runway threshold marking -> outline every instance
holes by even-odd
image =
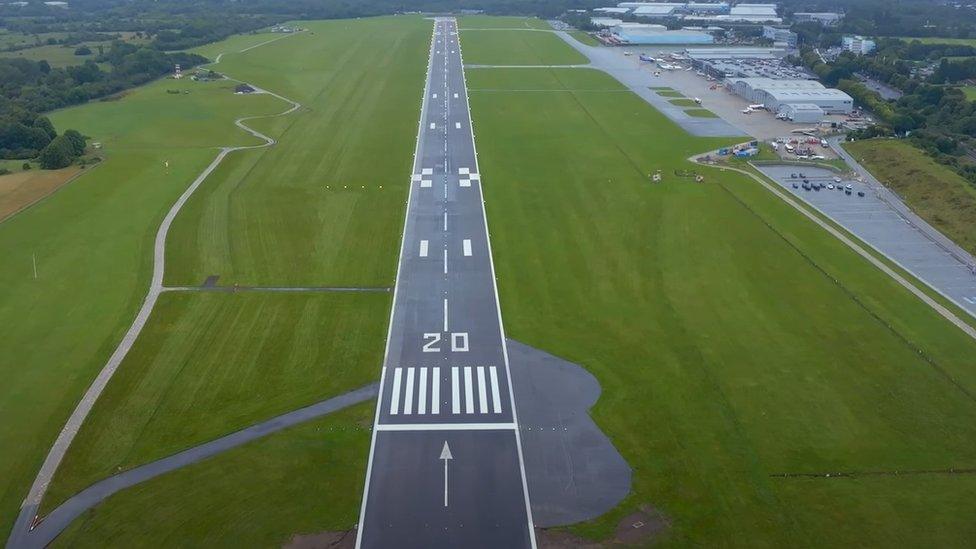
[[[516,425],[511,422],[487,422],[485,423],[422,423],[418,424],[394,423],[388,423],[378,424],[375,428],[376,431],[460,431],[483,430],[516,430]]]

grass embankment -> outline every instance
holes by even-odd
[[[464,60],[465,64],[474,65],[560,65],[585,64],[589,60],[552,32],[547,32],[512,30],[461,30],[461,35]]]
[[[4,418],[0,432],[0,471],[0,535],[6,536],[20,504],[49,447],[82,394],[127,329],[143,299],[149,280],[152,243],[156,230],[168,208],[215,155],[217,145],[255,145],[259,141],[234,127],[233,118],[246,114],[274,113],[282,109],[282,102],[266,96],[233,97],[227,83],[184,84],[190,95],[165,93],[172,81],[160,81],[131,92],[124,101],[92,104],[52,113],[52,120],[59,129],[74,127],[103,143],[103,164],[29,209],[0,223],[0,280],[4,289],[0,304],[0,325],[4,326],[3,351],[0,355],[0,375],[5,380],[0,392],[0,413]],[[104,109],[112,104],[116,109],[97,119],[97,125],[75,125],[79,113],[94,108]],[[36,255],[38,278],[33,280],[31,255]]]
[[[585,45],[592,46],[599,46],[600,42],[591,35],[583,31],[576,30],[568,31],[568,34],[581,43]]]
[[[373,414],[372,404],[365,403],[320,419],[297,426],[118,493],[74,522],[51,547],[131,547],[141,545],[177,547],[282,547],[294,534],[313,534],[325,531],[347,530],[357,521]]]
[[[365,20],[306,23],[313,30],[239,55],[225,55],[219,69],[234,76],[277,91],[304,104],[300,115],[251,122],[278,138],[276,146],[232,155],[188,203],[175,222],[168,241],[167,280],[175,284],[200,284],[207,275],[219,275],[218,284],[390,286],[393,280],[420,98],[431,23],[420,18],[382,18]],[[130,355],[83,427],[51,489],[46,508],[116,468],[129,468],[367,383],[379,375],[390,294],[260,294],[246,293],[165,295]],[[236,512],[261,514],[243,501]],[[115,117],[85,113],[86,122]],[[334,189],[343,184],[357,189]]]
[[[940,165],[922,151],[903,141],[887,139],[876,139],[843,144],[846,149],[878,179],[898,194],[912,210],[970,253],[976,253],[976,187],[948,167]]]
[[[573,530],[594,538],[607,538],[620,518],[644,502],[660,508],[673,522],[665,538],[670,545],[715,546],[742,539],[751,546],[929,545],[962,546],[976,533],[970,520],[976,505],[965,497],[976,485],[972,476],[896,475],[861,478],[784,479],[770,476],[781,473],[971,468],[976,461],[976,374],[969,363],[976,345],[917,299],[757,184],[737,174],[692,166],[681,159],[729,142],[690,137],[634,95],[602,93],[573,93],[557,90],[552,93],[471,93],[471,97],[507,334],[587,367],[601,381],[603,393],[592,414],[635,470],[634,491],[616,511]],[[497,89],[499,71],[472,71],[471,87]],[[693,169],[707,176],[703,185],[673,176],[675,169]],[[646,176],[660,168],[665,183],[652,185]],[[571,89],[574,71],[565,71],[559,84]]]
[[[668,88],[662,88],[655,91],[660,96],[670,98],[686,98],[682,93],[672,89]]]

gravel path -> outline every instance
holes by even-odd
[[[292,105],[288,109],[273,115],[264,115],[238,118],[234,123],[237,127],[265,142],[259,145],[227,147],[222,147],[216,157],[198,176],[171,207],[157,231],[153,251],[153,276],[145,299],[133,322],[104,366],[83,396],[63,427],[45,459],[21,507],[21,511],[7,544],[8,547],[18,547],[12,542],[17,538],[17,534],[26,530],[35,518],[35,513],[46,490],[80,427],[146,324],[159,296],[163,291],[163,280],[165,264],[165,247],[167,235],[174,219],[192,195],[230,152],[262,148],[274,145],[276,140],[247,126],[244,122],[255,119],[288,115],[300,108],[300,104],[275,93],[264,90],[259,90]],[[221,54],[214,64],[219,62]]]

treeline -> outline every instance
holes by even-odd
[[[887,53],[870,56],[842,55],[830,64],[823,63],[813,50],[805,49],[801,55],[802,62],[820,77],[825,84],[836,86],[853,97],[856,104],[870,111],[881,124],[860,132],[853,132],[852,137],[859,138],[898,134],[909,136],[915,145],[925,150],[942,163],[953,167],[970,181],[976,183],[976,168],[968,158],[976,139],[976,102],[968,100],[960,89],[933,83],[931,79],[923,80],[911,77],[915,62],[899,58],[897,54],[912,47],[906,43],[884,45]],[[879,94],[868,88],[857,78],[856,74],[867,75],[902,91],[904,95],[896,101],[883,100]],[[913,54],[927,57],[931,52],[942,53],[936,48],[926,52],[916,48]]]
[[[187,68],[207,61],[203,56],[185,53],[167,54],[153,49],[115,41],[106,52],[97,58],[98,63],[107,63],[111,70],[105,71],[94,61],[88,60],[84,64],[62,68],[53,68],[45,61],[33,61],[17,58],[0,60],[0,155],[4,158],[32,158],[45,149],[55,137],[48,121],[40,113],[102,97],[142,84],[170,72],[176,62]]]
[[[976,38],[976,11],[961,3],[935,2],[928,0],[779,0],[780,5],[784,14],[788,16],[796,12],[809,12],[828,11],[845,13],[845,17],[837,27],[830,29],[825,36],[830,38],[833,33],[875,36],[947,37],[962,38]],[[811,42],[805,42],[809,45],[818,45]]]

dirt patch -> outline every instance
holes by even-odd
[[[670,527],[670,522],[667,517],[654,508],[648,505],[642,505],[640,510],[625,517],[619,522],[615,531],[615,535],[612,539],[596,542],[585,539],[563,530],[547,529],[540,528],[536,530],[537,544],[539,548],[552,549],[599,549],[612,546],[643,546],[652,545],[664,535]]]
[[[619,522],[615,534],[615,542],[630,545],[645,545],[660,537],[670,526],[670,522],[667,517],[654,508],[648,505],[642,505],[639,511],[625,517]]]
[[[347,531],[331,532],[322,532],[314,534],[297,534],[293,536],[289,542],[283,545],[283,549],[351,549],[355,547],[356,533],[352,530]]]
[[[77,165],[59,170],[33,170],[16,172],[11,174],[0,176],[0,222],[52,193],[78,175],[82,170]]]

